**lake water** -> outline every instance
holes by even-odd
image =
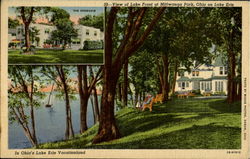
[[[64,140],[65,126],[66,121],[65,120],[66,116],[65,109],[65,101],[62,99],[57,99],[53,98],[52,103],[53,104],[51,108],[46,108],[45,105],[47,103],[47,99],[46,98],[41,106],[41,107],[35,110],[36,132],[37,138],[39,143],[51,142],[53,141]],[[8,134],[9,140],[8,139],[9,148],[12,149],[28,148],[32,146],[29,141],[25,135],[22,127],[16,122],[12,124],[9,124],[9,130]],[[75,134],[79,134],[80,130],[80,105],[79,96],[76,96],[78,100],[71,100],[70,105],[71,103],[71,107],[73,127]],[[89,127],[93,126],[94,122],[92,107],[92,105],[90,101],[90,99],[88,103],[87,116],[87,123],[88,127]]]

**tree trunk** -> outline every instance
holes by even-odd
[[[163,73],[160,65],[158,64],[160,63],[155,63],[157,64],[157,68],[159,77],[159,87],[158,94],[162,94],[163,92]]]
[[[34,144],[37,145],[38,144],[36,134],[35,118],[34,115],[34,107],[32,103],[31,107],[31,111],[30,112],[31,116],[32,130],[32,136]]]
[[[31,109],[30,112],[31,117],[32,133],[32,137],[35,145],[37,145],[38,144],[36,134],[35,118],[34,111],[33,98],[34,84],[34,80],[33,73],[32,70],[30,75],[31,81],[31,92],[29,93],[27,89],[27,93],[26,91],[28,97],[29,97]]]
[[[241,88],[242,86],[240,81],[238,84],[237,98],[237,101],[240,101],[241,99],[242,89]]]
[[[167,101],[168,100],[169,86],[168,75],[169,77],[169,63],[167,55],[163,54],[162,56],[163,64],[163,84],[162,91],[163,97],[163,101]]]
[[[71,112],[69,97],[68,90],[68,85],[67,85],[65,76],[62,66],[56,66],[57,70],[58,73],[61,80],[63,86],[65,102],[66,116],[66,126],[65,135],[65,139],[68,139],[74,137],[74,133],[73,128]]]
[[[29,26],[33,18],[33,15],[35,11],[35,8],[33,7],[31,7],[28,15],[30,16],[26,16],[27,12],[26,14],[25,7],[21,7],[21,12],[20,12],[22,20],[24,25],[25,33],[25,41],[26,51],[29,51],[30,49],[30,39]]]
[[[94,102],[95,112],[96,120],[99,121],[100,117],[99,105],[98,101],[98,97],[96,87],[93,88],[94,94]]]
[[[178,70],[178,62],[176,59],[174,70],[174,77],[172,85],[172,97],[175,93],[175,89],[177,76]]]
[[[104,68],[104,80],[102,97],[101,108],[101,112],[99,126],[98,134],[94,137],[93,143],[99,143],[105,141],[109,141],[111,140],[120,138],[120,133],[116,125],[114,114],[114,100],[116,88],[116,83],[118,79],[118,76],[119,74],[112,73],[111,69]]]
[[[25,121],[25,116],[21,115],[23,113],[19,113],[21,112],[17,109],[17,111],[13,108],[11,108],[15,116],[15,117],[18,122],[22,127],[24,131],[24,133],[30,142],[31,142],[32,146],[37,146],[37,139],[33,137],[33,136],[30,131],[27,123],[23,121]],[[18,111],[18,115],[17,113]]]
[[[236,65],[235,61],[235,56],[231,49],[230,49],[228,53],[230,54],[228,56],[229,64],[228,81],[228,96],[227,101],[228,103],[232,103],[236,101],[237,92],[235,77],[235,71]]]
[[[94,123],[95,125],[97,121],[94,107],[93,95],[91,95],[90,98],[92,108],[93,120],[94,118]]]
[[[26,51],[30,51],[30,35],[29,28],[29,24],[25,24],[27,23],[23,24],[25,25],[24,29],[25,27],[25,41]]]
[[[124,64],[124,77],[123,88],[123,92],[122,95],[123,93],[122,99],[123,97],[123,106],[127,106],[128,96],[128,60],[126,60]]]
[[[118,85],[118,97],[119,101],[122,101],[123,96],[122,93],[122,84],[120,82]]]
[[[78,70],[78,85],[80,100],[80,133],[82,133],[86,131],[87,129],[87,111],[88,97],[89,97],[86,89],[87,77],[86,66],[77,66]]]

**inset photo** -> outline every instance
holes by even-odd
[[[102,7],[31,7],[22,6],[18,7],[9,7],[8,14],[8,63],[11,64],[103,64],[104,52],[104,8]]]

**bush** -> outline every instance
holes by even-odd
[[[92,41],[86,40],[85,42],[84,40],[84,45],[83,50],[94,50],[103,49],[103,42],[101,41]]]
[[[193,93],[196,95],[200,95],[201,94],[200,90],[192,90],[192,94]]]

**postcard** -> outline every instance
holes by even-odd
[[[249,52],[249,2],[245,1],[93,1],[68,0],[42,1],[33,0],[29,1],[3,0],[1,4],[1,108],[1,157],[6,158],[126,158],[227,159],[247,159],[249,155],[249,85],[250,81]]]

